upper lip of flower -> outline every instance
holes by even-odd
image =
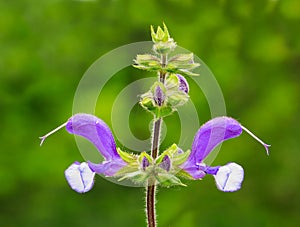
[[[106,160],[99,164],[95,164],[91,162],[88,162],[90,168],[97,173],[106,175],[107,176],[112,176],[123,167],[128,163],[124,162],[118,153],[116,148],[116,144],[112,133],[108,126],[100,119],[92,115],[88,114],[76,114],[67,121],[66,128],[69,133],[74,134],[81,136],[85,138],[91,142],[96,146],[98,150],[105,159]]]
[[[217,117],[203,124],[195,135],[190,155],[187,160],[182,166],[184,168],[194,167],[201,163],[204,158],[219,144],[228,139],[232,138],[237,137],[242,133],[242,129],[239,123],[235,119],[227,117]]]

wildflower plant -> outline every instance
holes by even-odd
[[[180,180],[184,179],[193,180],[199,180],[208,175],[213,175],[218,189],[225,192],[232,192],[240,189],[244,178],[244,170],[238,163],[230,162],[224,165],[212,166],[207,165],[203,162],[213,149],[224,141],[240,136],[244,130],[264,146],[268,154],[268,145],[262,141],[235,119],[224,116],[214,118],[202,125],[196,133],[190,150],[184,151],[174,143],[165,150],[160,151],[160,139],[162,120],[176,111],[189,100],[189,85],[185,76],[199,76],[192,71],[201,64],[195,62],[193,53],[172,55],[172,53],[176,47],[176,43],[170,36],[165,23],[162,28],[158,27],[156,31],[151,25],[151,35],[153,43],[153,54],[141,54],[136,56],[133,67],[157,74],[157,80],[145,93],[140,96],[139,104],[153,116],[151,152],[143,151],[139,155],[126,152],[117,146],[112,132],[105,122],[93,115],[82,113],[75,114],[62,125],[44,136],[40,137],[42,144],[47,137],[63,127],[70,133],[83,137],[91,142],[105,159],[100,163],[93,163],[89,161],[80,163],[76,161],[65,170],[65,176],[70,187],[78,193],[85,193],[92,189],[94,182],[95,175],[99,174],[108,177],[116,178],[120,181],[129,180],[146,188],[146,206],[147,224],[151,227],[156,226],[155,202],[156,186],[167,187],[176,185],[187,186]]]

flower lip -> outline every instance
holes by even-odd
[[[197,163],[201,163],[204,158],[218,145],[222,142],[229,139],[237,137],[242,133],[242,129],[240,124],[235,119],[228,117],[217,117],[203,124],[196,134],[194,139],[190,156],[189,160],[193,159]]]
[[[243,168],[239,165],[235,163],[229,163],[224,166],[219,167],[218,171],[217,172],[214,176],[216,183],[218,189],[225,192],[231,192],[239,190],[241,187],[242,182],[244,178],[244,172]]]
[[[91,170],[86,162],[80,163],[76,161],[68,167],[65,171],[65,176],[68,183],[72,189],[79,193],[84,193],[89,191],[93,187],[94,181],[95,172]]]
[[[68,120],[66,125],[66,129],[69,133],[81,136],[87,139],[94,144],[102,155],[106,160],[121,159],[118,153],[117,153],[115,141],[111,131],[107,125],[100,119],[92,115],[88,114],[76,114]]]

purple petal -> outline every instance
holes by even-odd
[[[203,163],[201,163],[199,164],[183,168],[188,173],[195,179],[199,179],[203,178],[206,174],[210,174],[215,175],[218,171],[220,166],[213,167],[207,166]]]
[[[186,93],[190,92],[189,91],[189,85],[186,79],[182,75],[178,74],[176,74],[176,75],[179,80],[179,90],[181,90],[185,92]]]
[[[218,189],[225,192],[231,192],[239,190],[241,187],[242,182],[244,177],[244,172],[243,168],[239,165],[235,163],[228,163],[227,165],[223,166],[220,167],[218,171],[214,176],[216,183]]]
[[[92,115],[88,114],[76,114],[69,119],[66,125],[66,128],[69,133],[78,135],[83,137],[87,139],[94,144],[102,155],[106,160],[121,159],[118,153],[117,153],[115,141],[111,131],[107,125],[100,119]]]
[[[122,168],[128,164],[121,159],[119,160],[105,161],[99,164],[95,164],[91,162],[88,162],[88,165],[92,171],[96,172],[98,174],[104,174],[104,175],[109,177],[113,176]]]
[[[181,168],[188,173],[195,179],[199,179],[203,178],[206,174],[206,172],[202,169],[198,167],[200,166],[194,165],[191,165],[182,167]]]
[[[72,189],[79,193],[84,193],[89,191],[93,187],[95,174],[89,167],[87,163],[83,162],[83,163],[76,162],[71,165],[65,170],[65,176],[69,184]]]
[[[208,174],[215,175],[219,170],[220,166],[215,166],[217,167],[207,167],[205,168],[205,172]]]
[[[195,135],[190,155],[187,161],[194,164],[201,163],[204,158],[218,145],[222,142],[229,139],[237,137],[242,133],[242,129],[240,124],[235,119],[227,117],[217,117],[207,122],[203,125],[201,127]]]

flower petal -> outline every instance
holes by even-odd
[[[105,161],[99,164],[95,164],[91,162],[88,162],[88,165],[92,171],[96,172],[98,174],[104,174],[104,175],[109,177],[113,176],[122,168],[128,164],[121,159],[119,160],[117,160]]]
[[[242,133],[242,129],[240,124],[235,119],[228,117],[217,117],[203,124],[196,134],[193,143],[191,153],[187,161],[187,162],[191,162],[195,164],[201,163],[204,158],[219,144],[224,141],[238,136]]]
[[[93,186],[95,173],[91,170],[86,162],[81,163],[77,162],[76,162],[71,165],[65,170],[65,176],[69,184],[72,189],[79,193],[84,193],[90,191]]]
[[[188,166],[182,167],[181,168],[195,179],[199,179],[203,178],[206,174],[206,173],[202,168],[198,168],[200,167],[196,165],[192,165]]]
[[[244,177],[244,172],[243,168],[239,165],[235,163],[228,163],[227,165],[223,166],[220,167],[218,171],[214,176],[216,183],[218,189],[225,192],[231,192],[239,190],[241,187],[242,182]]]
[[[106,160],[121,159],[118,153],[117,153],[115,141],[111,131],[107,125],[100,119],[92,115],[88,114],[76,114],[69,119],[66,125],[66,128],[69,133],[78,135],[83,137],[87,139],[94,144],[102,155]]]

